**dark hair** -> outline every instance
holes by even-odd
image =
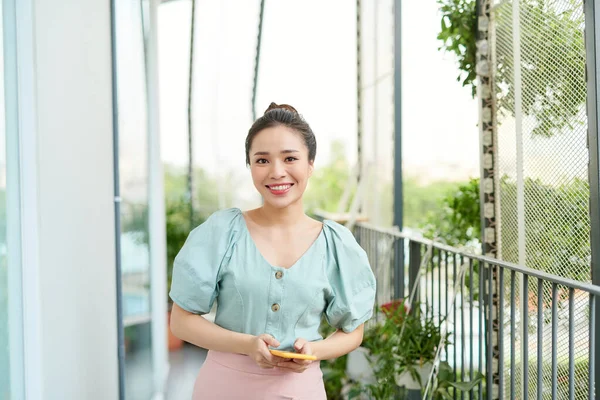
[[[314,134],[308,123],[304,119],[292,106],[285,104],[277,104],[272,102],[267,109],[262,117],[258,118],[251,127],[246,138],[245,144],[246,160],[246,164],[250,166],[250,158],[249,154],[251,145],[254,138],[259,132],[267,128],[278,126],[284,126],[295,131],[302,136],[308,149],[308,158],[312,163],[316,156],[316,139]]]

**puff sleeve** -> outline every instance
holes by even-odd
[[[189,312],[196,314],[204,314],[209,313],[218,294],[218,283],[220,276],[220,270],[234,243],[237,228],[235,223],[239,215],[239,211],[235,209],[230,209],[216,212],[209,217],[206,221],[194,229],[189,235],[174,261],[171,288],[169,296],[177,305]]]
[[[327,320],[332,327],[342,330],[347,333],[354,331],[357,327],[371,318],[374,306],[376,289],[376,281],[365,252],[360,246],[352,234],[346,227],[328,220],[326,225],[327,249],[326,261],[328,278],[331,289],[325,313]]]

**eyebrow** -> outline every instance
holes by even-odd
[[[279,153],[282,154],[296,153],[300,152],[298,150],[290,149],[285,149],[287,150],[283,150]],[[254,156],[261,155],[268,155],[271,153],[264,151],[260,151],[255,153],[254,152]]]

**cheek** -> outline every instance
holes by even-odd
[[[305,166],[299,166],[294,169],[293,173],[295,178],[299,181],[303,181],[305,183],[307,182],[311,175],[311,170]]]
[[[264,179],[264,174],[265,176],[264,169],[253,167],[250,169],[252,179],[255,183],[260,184]]]

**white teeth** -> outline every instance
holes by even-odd
[[[270,189],[276,191],[281,191],[286,190],[292,186],[290,185],[281,185],[277,186],[270,186]]]

